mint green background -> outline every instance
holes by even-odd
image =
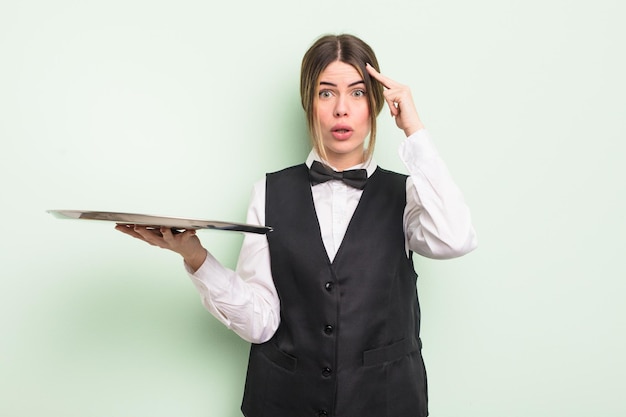
[[[0,3],[0,163],[2,235],[0,242],[0,416],[113,417],[238,417],[249,346],[206,313],[177,256],[113,232],[111,224],[57,220],[44,211],[56,208],[130,211],[243,221],[252,183],[268,172],[302,161],[308,150],[298,94],[298,73],[301,56],[318,34],[350,31],[366,39],[376,50],[384,73],[411,86],[422,117],[470,204],[481,244],[477,252],[453,261],[417,260],[423,315],[423,331],[433,417],[625,416],[624,377],[626,370],[625,244],[626,65],[624,55],[626,7],[620,0],[434,1],[397,0],[222,2],[193,1],[58,1],[26,0]],[[384,167],[404,171],[395,153],[402,136],[386,113],[382,113],[377,159]],[[201,232],[201,239],[227,266],[234,266],[242,236],[221,232]],[[239,174],[220,173],[236,166]]]

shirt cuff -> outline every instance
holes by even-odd
[[[401,159],[410,170],[416,169],[419,170],[420,162],[439,157],[439,154],[429,133],[424,127],[407,138],[400,144],[399,153]]]
[[[184,263],[184,267],[195,286],[204,294],[209,293],[211,294],[211,298],[215,298],[223,294],[229,290],[230,286],[230,271],[223,266],[208,250],[205,261],[195,273],[187,263]]]

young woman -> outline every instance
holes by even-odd
[[[426,374],[421,354],[420,315],[412,253],[443,260],[464,255],[477,246],[468,208],[422,124],[408,88],[379,73],[375,55],[367,44],[352,35],[330,35],[319,38],[304,55],[301,71],[301,98],[313,147],[305,163],[269,174],[255,185],[247,219],[249,223],[270,225],[275,230],[267,235],[245,235],[236,272],[226,269],[204,249],[193,230],[174,235],[165,227],[159,233],[142,227],[117,226],[119,230],[149,243],[182,254],[186,268],[207,309],[223,323],[252,344],[242,409],[246,417],[358,416],[421,417],[428,415]],[[406,137],[400,146],[400,156],[410,175],[399,174],[379,168],[373,158],[377,117],[385,103]]]

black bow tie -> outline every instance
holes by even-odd
[[[309,177],[312,184],[314,185],[328,181],[333,179],[342,181],[350,186],[361,190],[365,187],[367,179],[367,171],[364,169],[347,170],[342,172],[337,172],[317,161],[314,161],[309,171]]]

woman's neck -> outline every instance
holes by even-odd
[[[325,158],[327,163],[336,169],[342,171],[364,163],[365,154],[363,153],[358,155],[340,154],[331,154],[327,153]],[[322,155],[319,156],[323,157]]]

